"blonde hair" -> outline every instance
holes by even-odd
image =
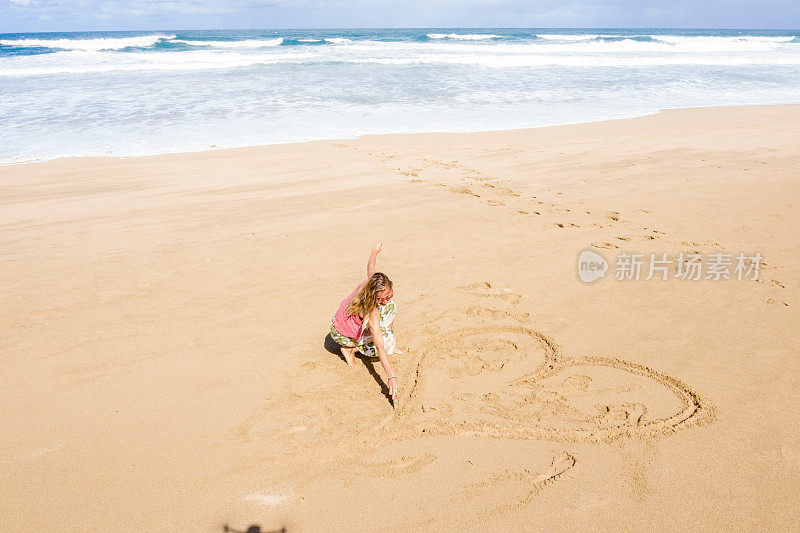
[[[348,315],[357,315],[363,310],[365,319],[377,306],[378,293],[386,289],[392,289],[392,283],[386,275],[377,271],[360,288],[348,304],[347,311]]]

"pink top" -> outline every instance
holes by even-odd
[[[356,340],[361,338],[363,332],[362,327],[362,318],[357,315],[349,315],[347,310],[349,303],[358,291],[366,282],[366,280],[356,287],[350,295],[341,302],[339,307],[334,316],[334,327],[339,333],[345,336]]]

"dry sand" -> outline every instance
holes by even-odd
[[[797,334],[800,300],[800,105],[671,110],[641,118],[517,131],[389,136],[125,159],[79,158],[0,168],[0,285],[3,295],[0,466],[0,522],[6,531],[219,531],[259,525],[263,531],[391,530],[786,529],[800,528],[800,404],[800,361]],[[392,358],[400,377],[400,409],[397,415],[382,393],[382,369],[368,360],[349,367],[322,347],[335,307],[363,277],[370,245],[376,239],[386,243],[377,265],[395,281],[399,342],[410,353]],[[614,260],[617,253],[760,252],[764,259],[759,281],[614,280],[583,284],[576,276],[577,255],[588,247]]]

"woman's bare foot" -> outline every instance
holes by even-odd
[[[340,349],[343,355],[348,366],[352,366],[354,362],[355,356],[354,358],[355,348],[349,348],[342,346]]]

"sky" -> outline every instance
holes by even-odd
[[[493,27],[733,28],[800,29],[800,0],[790,0],[469,0],[107,0],[0,0],[0,32],[183,29],[226,29],[412,27],[480,28]]]

